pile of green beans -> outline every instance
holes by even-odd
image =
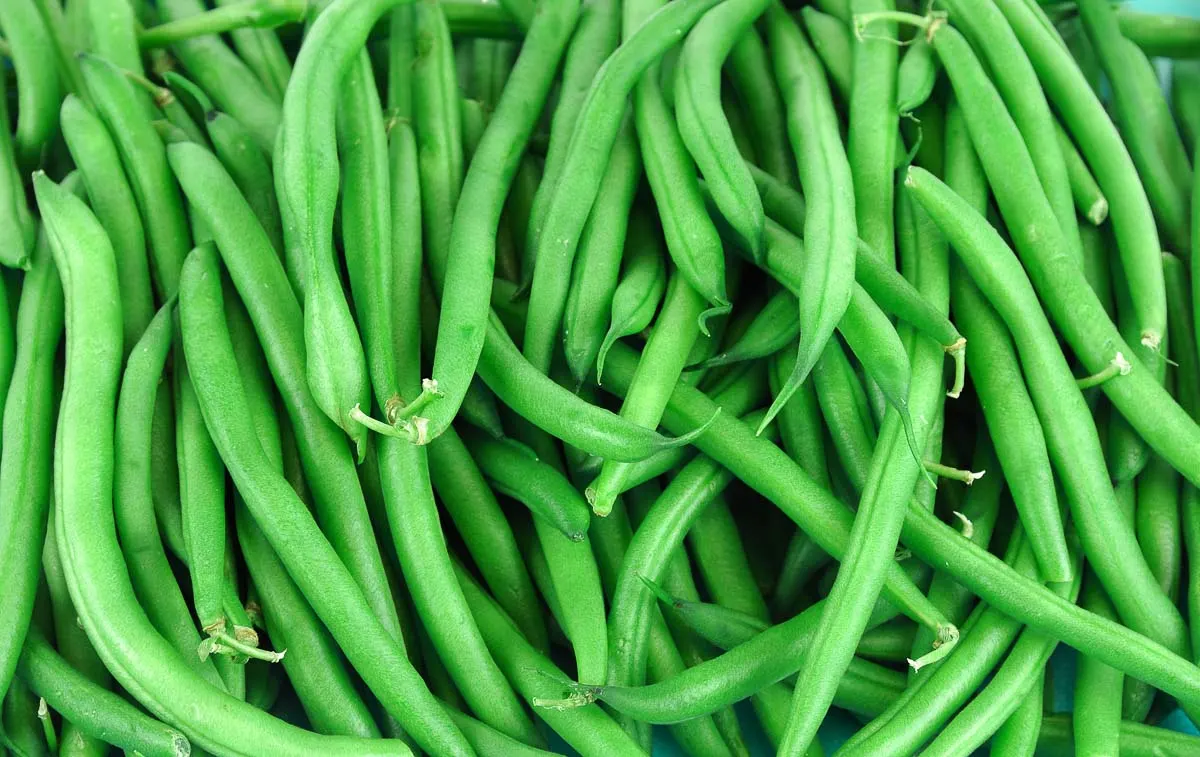
[[[0,0],[0,757],[110,755],[521,757],[525,755],[744,757],[1047,755],[1200,755],[1200,251],[1200,19],[1136,11],[1098,0],[217,0]]]

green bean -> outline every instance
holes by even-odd
[[[814,537],[822,547],[835,556],[843,551],[849,531],[849,512],[797,468],[778,447],[764,440],[752,442],[753,431],[740,421],[722,414],[713,419],[709,431],[696,438],[694,443],[702,452],[727,465],[735,476],[754,479],[770,491],[769,498],[784,507],[787,514]],[[887,595],[922,622],[937,626],[942,624],[939,614],[929,610],[924,595],[914,588],[896,565],[889,577]],[[695,389],[677,383],[663,417],[663,423],[675,427],[683,424],[683,418],[698,416],[702,406],[711,414],[715,404]],[[624,346],[613,349],[614,370],[606,389],[620,393],[626,391],[633,373],[635,358]],[[764,482],[757,473],[759,465],[781,468],[779,477],[771,476]],[[740,456],[734,459],[733,451],[749,447],[762,455],[753,462]],[[795,506],[802,500],[806,503],[803,508]],[[756,475],[748,474],[751,467],[755,469]],[[739,476],[739,469],[746,475]]]
[[[1123,673],[1092,658],[1085,656],[1078,661],[1074,693],[1075,713],[1073,717],[1074,737],[1086,753],[1100,754],[1111,753],[1118,740],[1118,730],[1121,717],[1121,690],[1124,677]],[[1116,620],[1116,611],[1093,574],[1089,574],[1084,589],[1082,604],[1086,609],[1110,620]]]
[[[630,253],[624,261],[622,276],[613,294],[610,325],[600,345],[596,360],[597,381],[602,380],[605,357],[611,348],[619,339],[639,333],[651,325],[667,288],[667,274],[664,257],[655,232],[647,223],[635,223]]]
[[[1186,62],[1178,62],[1172,67],[1171,99],[1182,134],[1185,140],[1185,146],[1192,158],[1196,160],[1196,144],[1200,136],[1200,97],[1195,88],[1200,78],[1200,63],[1193,61]],[[1193,234],[1195,227],[1194,212],[1193,214]],[[1193,187],[1193,203],[1195,196],[1195,192]]]
[[[18,165],[18,159],[11,133],[6,129],[0,129],[0,235],[0,260],[11,260],[20,268],[29,265],[28,261],[35,243],[37,227],[30,213],[22,180],[22,172]],[[6,77],[0,77],[0,119],[8,124],[7,87]]]
[[[1065,164],[1068,181],[1077,211],[1097,227],[1108,218],[1109,204],[1087,165],[1068,135],[1059,123],[1055,121],[1056,133]]]
[[[77,6],[85,23],[87,40],[82,39],[83,35],[75,35],[76,48],[92,52],[124,69],[139,74],[143,73],[142,61],[137,36],[138,21],[131,4],[122,0],[99,0],[82,4],[67,4],[68,14],[73,13]],[[148,98],[145,104],[149,105]]]
[[[897,85],[898,47],[889,39],[856,39],[852,47],[852,78],[848,104],[848,129],[846,151],[852,176],[857,232],[866,243],[887,261],[895,259],[894,198],[895,133],[898,126],[898,96]],[[851,11],[856,14],[894,8],[892,0],[850,0]],[[886,27],[882,33],[886,35],[894,33]]]
[[[937,732],[969,698],[998,663],[1022,629],[1021,623],[984,604],[979,604],[962,627],[962,636],[954,653],[912,682],[903,695],[889,706],[888,710],[857,733],[843,747],[843,754],[905,754],[913,751]],[[1027,577],[1036,575],[1036,560],[1023,533],[1015,530],[1005,551],[1004,562],[1018,574]]]
[[[546,223],[538,239],[538,262],[530,289],[530,311],[522,351],[538,371],[548,370],[558,335],[570,280],[570,270],[584,225],[594,203],[608,157],[619,130],[623,103],[642,74],[719,0],[685,0],[667,6],[650,18],[613,53],[597,75],[582,106],[558,183],[547,208]]]
[[[261,148],[268,153],[272,152],[281,123],[280,105],[271,96],[255,75],[217,35],[208,35],[174,42],[172,49],[203,89],[210,94],[218,106],[235,117],[253,133]],[[156,6],[166,21],[179,21],[203,12],[205,6],[198,0],[166,0]]]
[[[493,595],[521,630],[524,637],[539,650],[548,649],[545,626],[540,616],[540,607],[518,549],[512,531],[494,495],[461,439],[451,428],[428,449],[432,483]]]
[[[37,698],[24,682],[19,678],[13,680],[3,699],[3,723],[5,734],[5,742],[11,746],[15,754],[25,757],[49,757],[51,752],[39,723],[37,712]]]
[[[915,39],[899,62],[896,75],[896,106],[899,114],[908,114],[919,108],[928,101],[936,84],[938,72],[937,58],[931,45],[922,39]]]
[[[94,105],[115,143],[128,176],[144,225],[145,234],[151,256],[153,281],[161,298],[172,296],[178,289],[178,273],[191,241],[179,191],[171,177],[163,144],[144,115],[132,84],[119,72],[101,59],[86,54],[80,58],[81,69]]]
[[[214,110],[207,113],[204,124],[215,153],[229,172],[254,211],[277,253],[282,256],[285,250],[279,206],[275,194],[270,161],[254,141],[251,133],[233,117],[223,112]]]
[[[1120,753],[1132,757],[1150,757],[1156,754],[1185,754],[1200,747],[1200,741],[1196,736],[1132,722],[1122,721],[1118,730]],[[1045,718],[1037,740],[1039,753],[1054,756],[1075,754],[1074,747],[1072,718],[1065,715],[1050,715]]]
[[[1030,757],[1034,754],[1043,720],[1043,704],[1046,675],[1039,675],[1030,689],[1025,693],[1016,709],[993,735],[989,746],[993,757]]]
[[[699,319],[704,302],[680,272],[672,277],[661,313],[647,341],[647,351],[643,352],[644,362],[640,363],[632,386],[621,409],[622,417],[634,423],[651,428],[656,427],[672,387],[679,377],[699,332]],[[617,495],[624,489],[631,467],[620,461],[606,459],[597,478],[590,484],[585,492],[594,511],[602,516],[608,513]],[[596,368],[597,382],[601,379],[604,359],[612,344],[606,336]],[[657,245],[647,244],[643,249],[662,258]],[[634,231],[647,231],[640,223]]]
[[[57,62],[51,33],[38,9],[37,0],[13,0],[0,9],[0,29],[11,48],[12,64],[17,76],[18,113],[16,129],[13,139],[20,164],[27,169],[39,163],[43,147],[53,137],[58,125],[58,106],[61,96]],[[21,267],[22,257],[1,260],[4,265]],[[13,252],[5,248],[4,253]]]
[[[485,2],[474,0],[442,0],[441,4],[452,34],[468,37],[481,37],[503,39],[520,39],[524,33],[523,27],[504,4]]]
[[[917,197],[947,234],[966,267],[1012,329],[1039,416],[1047,430],[1047,443],[1058,472],[1065,477],[1068,497],[1089,560],[1107,586],[1124,620],[1177,650],[1187,651],[1188,643],[1176,611],[1158,586],[1127,531],[1122,530],[1102,459],[1095,428],[1045,318],[1037,316],[1034,292],[1013,258],[989,258],[987,265],[980,265],[982,250],[1006,250],[1001,239],[974,211],[921,169],[911,169],[906,184],[914,189]],[[1109,559],[1118,551],[1125,555],[1117,561]],[[1077,268],[1070,269],[1082,278]]]
[[[528,29],[531,24],[536,11],[533,0],[503,0],[500,4],[517,22],[521,28]]]
[[[661,76],[662,63],[650,65],[633,89],[633,105],[636,129],[647,178],[657,207],[669,256],[699,297],[709,304],[710,308],[701,310],[697,325],[700,331],[708,334],[707,319],[729,312],[729,295],[724,253],[717,230],[703,203],[694,166],[668,105]],[[628,41],[665,3],[660,0],[636,0],[623,6],[623,35]]]
[[[765,621],[769,616],[768,608],[756,583],[728,504],[722,493],[718,492],[710,505],[701,512],[688,532],[688,542],[709,595],[717,602],[742,612],[748,613]]]
[[[812,5],[801,9],[801,16],[813,46],[841,99],[848,100],[851,89],[852,49],[852,40],[847,23],[849,16],[849,0],[842,0],[846,5],[847,18],[842,19],[821,11]]]
[[[814,367],[813,376],[815,389],[823,416],[830,431],[834,448],[855,492],[860,493],[865,485],[870,460],[875,445],[876,431],[866,405],[866,397],[860,381],[850,365],[840,342],[831,340]]]
[[[190,745],[183,734],[147,716],[116,695],[95,684],[75,669],[54,650],[38,630],[33,629],[26,640],[18,668],[23,680],[52,707],[88,736],[125,749],[134,750],[149,757],[175,757],[190,753]]]
[[[28,626],[40,569],[41,550],[46,531],[45,517],[51,502],[50,456],[53,430],[54,358],[62,333],[63,306],[61,288],[43,231],[24,278],[16,322],[16,361],[5,401],[2,446],[9,453],[0,458],[0,567],[7,583],[0,614],[0,690],[8,689]]]
[[[957,0],[950,0],[946,5],[952,20],[987,62],[992,73],[992,80],[1012,115],[1033,163],[1038,180],[1053,211],[1068,247],[1067,252],[1079,263],[1082,259],[1082,248],[1067,167],[1055,128],[1056,122],[1041,87],[1034,67],[1013,30],[993,2],[967,3]]]
[[[698,22],[685,41],[677,63],[677,79],[675,89],[675,108],[681,136],[711,191],[715,203],[734,232],[742,239],[755,259],[762,254],[764,216],[761,199],[753,188],[753,179],[742,161],[720,101],[720,74],[722,65],[736,43],[766,9],[769,0],[733,0],[723,4]]]
[[[223,377],[236,369],[234,354],[225,332],[216,278],[217,258],[211,249],[200,248],[189,257],[182,311],[185,350],[194,369],[197,391],[209,421],[221,427],[214,439],[257,522],[267,526],[266,536],[352,662],[414,739],[425,747],[470,753],[469,747],[434,702],[419,677],[408,662],[397,639],[372,614],[365,598],[287,482],[264,460],[248,453],[255,448],[262,450],[246,406],[245,393]],[[299,571],[295,563],[299,557],[306,565]],[[402,697],[408,705],[397,706]]]
[[[349,417],[353,407],[370,402],[370,382],[363,346],[339,280],[331,232],[337,200],[338,170],[335,129],[336,93],[342,76],[363,44],[372,23],[397,0],[355,4],[341,0],[320,13],[298,55],[289,94],[285,97],[273,165],[288,255],[297,271],[303,270],[304,324],[308,383],[320,408],[351,437],[362,460],[367,429]]]
[[[803,197],[789,186],[771,176],[762,169],[752,164],[747,164],[756,183],[757,189],[762,198],[766,215],[797,236],[802,235],[806,209]]]
[[[795,184],[795,163],[788,143],[786,125],[781,96],[775,82],[766,48],[757,30],[747,29],[732,47],[728,60],[728,70],[734,87],[749,118],[749,125],[759,160],[769,176],[789,186]]]
[[[1035,627],[1165,690],[1184,692],[1183,701],[1200,700],[1200,671],[1191,671],[1174,652],[1120,625],[1101,621],[1039,587],[1033,580],[1019,577],[983,551],[964,541],[958,532],[940,523],[933,515],[915,503],[910,503],[901,539],[920,559],[946,566],[955,579],[993,605]],[[697,448],[727,466],[803,526],[832,554],[837,556],[849,530],[845,514],[830,494],[817,486],[774,445],[753,439],[753,431],[735,419],[717,418],[711,430],[696,440]],[[710,415],[714,405],[685,385],[678,384],[662,420],[665,428],[685,428]],[[613,351],[608,390],[621,391],[634,369],[635,358],[623,347]],[[935,610],[913,612],[933,625],[940,625]],[[884,588],[890,593],[910,579],[904,578]],[[911,605],[924,608],[924,594]],[[897,600],[898,604],[909,606],[909,600]],[[901,597],[910,590],[901,587]]]
[[[916,422],[904,422],[905,407],[885,416],[844,558],[811,647],[796,685],[807,697],[794,699],[784,744],[800,753],[807,749],[833,698],[837,681],[854,655],[855,647],[867,626],[869,613],[885,581],[885,571],[891,563],[904,516],[895,502],[912,492],[921,471],[920,466],[900,444],[902,426],[911,450],[924,449],[934,412],[933,404],[940,395],[941,363],[938,347],[924,343],[914,352],[912,401],[916,409]],[[944,308],[948,308],[948,276],[922,271],[924,290]],[[937,646],[952,646],[957,639],[956,629],[938,627]],[[853,332],[847,329],[845,316],[839,328],[849,341]],[[933,261],[923,261],[926,267],[934,267]]]
[[[71,360],[63,396],[64,420],[58,435],[59,453],[63,461],[57,523],[64,565],[81,620],[105,663],[126,689],[134,693],[152,712],[180,728],[200,748],[239,754],[246,740],[277,754],[305,754],[316,748],[326,753],[359,754],[376,749],[364,741],[315,737],[242,704],[234,703],[186,668],[164,640],[156,634],[138,605],[124,573],[124,563],[112,529],[111,511],[112,441],[112,415],[121,350],[115,263],[101,227],[80,203],[40,174],[33,180],[67,297],[67,330]],[[379,742],[381,753],[405,754],[394,742]],[[82,354],[78,349],[85,344],[91,348]]]
[[[524,295],[532,281],[539,239],[554,190],[557,185],[579,114],[592,81],[602,64],[615,49],[619,41],[620,5],[610,0],[581,4],[577,27],[564,56],[558,103],[551,116],[545,164],[542,180],[537,187],[532,201],[522,254],[520,291]]]
[[[585,381],[595,363],[605,336],[605,323],[609,320],[615,292],[619,283],[619,270],[628,232],[630,211],[642,170],[632,118],[628,116],[616,143],[597,200],[581,237],[578,258],[572,272],[572,281],[564,315],[564,349],[569,368],[578,383]],[[646,222],[634,221],[644,229]],[[519,333],[524,333],[523,323]]]
[[[1152,349],[1161,338],[1165,312],[1165,302],[1162,296],[1161,269],[1157,256],[1161,250],[1149,201],[1127,148],[1092,89],[1060,40],[1022,0],[993,0],[1003,13],[1028,55],[1049,98],[1062,118],[1065,128],[1074,138],[1110,204],[1110,215],[1125,276],[1130,281],[1143,342]],[[1007,200],[999,200],[1002,207],[1008,204]]]
[[[152,316],[152,303],[144,233],[134,196],[121,165],[119,154],[102,121],[74,95],[68,95],[62,104],[61,121],[62,130],[89,195],[90,202],[116,249],[124,331],[124,342],[129,350],[145,329]]]
[[[217,35],[245,28],[257,28],[268,29],[290,23],[302,22],[309,9],[306,2],[274,0],[243,1],[234,5],[196,12],[142,30],[137,37],[142,48],[163,47],[200,36]]]
[[[461,204],[472,211],[456,215],[449,239],[450,256],[438,268],[436,246],[430,245],[434,281],[445,286],[444,292],[476,291],[479,297],[448,296],[443,298],[432,374],[438,391],[449,392],[428,409],[428,438],[435,438],[456,415],[488,337],[489,299],[482,295],[491,289],[495,263],[494,241],[504,202],[520,162],[520,158],[548,92],[579,10],[577,2],[555,4],[554,11],[538,13],[512,74],[462,187]],[[422,129],[418,112],[418,137]]]
[[[1087,369],[1097,373],[1112,361],[1114,346],[1127,355],[1132,354],[1106,317],[1078,267],[1049,250],[1064,250],[1061,244],[1046,245],[1045,239],[1057,239],[1059,231],[1050,221],[1049,208],[1032,184],[1032,171],[1015,128],[992,91],[985,86],[983,76],[961,37],[948,28],[941,27],[934,39],[944,60],[948,54],[957,62],[946,68],[954,81],[973,93],[970,99],[960,100],[973,141],[980,146],[979,154],[993,188],[1026,267],[1045,292],[1052,286],[1057,296],[1047,302],[1066,338]],[[1186,417],[1146,370],[1134,370],[1129,377],[1105,385],[1106,393],[1153,449],[1186,475],[1194,474],[1200,480],[1200,460],[1188,460],[1190,448],[1179,449],[1179,440],[1194,436],[1200,444],[1200,428]],[[1146,341],[1146,328],[1142,328],[1144,346],[1151,347],[1152,341]],[[1135,284],[1126,268],[1126,277],[1135,292]],[[1168,427],[1173,430],[1170,439],[1163,433]],[[1161,276],[1161,260],[1157,264]]]
[[[590,510],[587,504],[566,478],[552,467],[542,462],[512,441],[491,439],[479,434],[469,434],[468,439],[472,455],[494,490],[519,501],[531,509],[533,513],[555,527],[571,541],[578,542],[584,539],[590,523]]]
[[[1182,59],[1200,57],[1200,22],[1187,16],[1140,12],[1127,8],[1118,8],[1116,15],[1121,34],[1142,48],[1148,56]]]
[[[428,250],[428,264],[437,295],[441,295],[450,252],[453,218],[463,183],[463,135],[453,49],[446,21],[439,3],[423,2],[414,4],[413,34],[416,38],[416,52],[411,64],[412,72],[413,125],[417,142],[421,183],[421,205]]]
[[[563,673],[522,638],[514,625],[465,571],[459,568],[458,577],[472,610],[498,662],[525,698],[530,701],[553,694],[567,679]],[[539,710],[540,717],[573,748],[586,757],[594,755],[645,755],[643,751],[597,705],[560,711]]]
[[[794,147],[807,206],[804,231],[810,246],[801,267],[807,283],[803,292],[798,292],[801,332],[798,358],[789,379],[781,388],[763,421],[771,420],[808,374],[849,306],[853,288],[854,256],[850,248],[857,236],[853,214],[854,200],[850,165],[838,136],[837,119],[820,64],[794,21],[776,4],[769,7],[767,16],[769,37],[776,73],[787,109],[789,134]]]
[[[122,384],[115,421],[115,446],[118,462],[114,471],[114,514],[133,589],[153,625],[193,669],[210,681],[220,681],[212,664],[204,664],[195,653],[200,642],[187,604],[171,570],[159,536],[151,493],[152,437],[156,392],[173,336],[173,302],[160,310],[130,354]],[[173,453],[170,462],[172,470],[178,470]],[[176,445],[172,428],[172,453]]]
[[[254,72],[269,94],[277,102],[282,103],[291,73],[291,64],[277,34],[271,29],[251,27],[243,27],[230,30],[229,34],[234,47],[246,66]],[[233,7],[239,5],[242,0],[216,0],[219,7]],[[289,9],[286,2],[281,11],[286,13]],[[301,9],[299,13],[304,13],[306,9]]]
[[[301,315],[276,253],[247,203],[216,157],[196,145],[184,144],[171,146],[172,160],[188,189],[193,211],[207,223],[226,258],[230,274],[255,324],[274,377],[294,428],[302,461],[324,531],[366,595],[380,621],[399,637],[394,603],[383,572],[382,561],[362,496],[361,487],[348,449],[338,428],[332,424],[316,405],[308,389],[304,368]]]
[[[1000,728],[1025,701],[1025,693],[1043,678],[1046,665],[1057,644],[1056,639],[1028,628],[1022,632],[1010,651],[1007,658],[980,692],[933,740],[921,754],[931,757],[941,757],[948,754],[969,754],[979,747]],[[1081,572],[1077,570],[1068,598],[1078,593]],[[1077,687],[1083,683],[1077,678]]]

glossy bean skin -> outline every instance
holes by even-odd
[[[572,374],[579,384],[586,380],[599,353],[610,317],[614,295],[619,283],[620,266],[630,226],[637,221],[630,220],[630,211],[643,169],[631,115],[627,117],[614,148],[599,194],[581,238],[577,261],[572,272],[572,281],[564,315],[563,337],[565,357]]]
[[[19,264],[30,257],[36,238],[37,227],[30,212],[22,181],[22,172],[18,165],[18,158],[12,136],[6,128],[0,135],[0,222],[0,243],[3,247],[2,258]],[[8,124],[7,81],[0,83],[0,116]]]
[[[721,83],[721,67],[735,45],[767,7],[767,0],[735,0],[723,4],[704,17],[687,37],[677,62],[677,78],[675,84],[675,107],[680,133],[728,224],[742,239],[756,259],[762,252],[764,215],[761,199],[754,189],[753,178],[740,159],[740,154],[720,103]]]
[[[1068,180],[1077,211],[1097,227],[1108,218],[1109,203],[1077,148],[1060,124],[1055,120],[1056,132],[1067,172]]]
[[[818,254],[807,255],[803,264],[804,279],[812,284],[799,294],[802,339],[792,375],[779,392],[764,420],[770,420],[806,377],[851,302],[853,283],[854,259],[852,246],[857,236],[850,164],[838,138],[837,121],[827,84],[817,58],[793,20],[776,4],[767,13],[768,33],[777,79],[787,108],[789,133],[797,158],[800,180],[806,198],[805,236]]]
[[[530,306],[522,352],[538,370],[548,371],[558,336],[570,281],[570,270],[587,216],[593,205],[609,154],[620,127],[622,111],[620,107],[642,74],[718,0],[688,0],[664,8],[649,19],[612,55],[597,75],[581,110],[559,181],[547,211],[547,223],[539,238],[538,262],[530,289]]]
[[[741,101],[748,114],[759,161],[771,176],[787,185],[795,185],[795,163],[788,140],[781,96],[774,82],[770,60],[762,39],[757,31],[747,30],[733,45],[728,60],[728,72]]]
[[[728,312],[729,305],[724,254],[716,227],[704,207],[695,170],[668,102],[662,79],[662,63],[650,65],[633,89],[633,108],[636,132],[642,155],[647,179],[657,207],[669,256],[700,298],[711,305],[699,315],[698,327],[703,332],[708,318]],[[633,0],[623,5],[622,36],[628,40],[664,3],[660,0]]]
[[[351,437],[361,461],[367,429],[350,418],[353,406],[370,404],[370,383],[362,341],[347,304],[337,270],[332,234],[339,179],[336,143],[336,94],[341,77],[364,43],[372,23],[397,1],[380,0],[364,4],[337,2],[320,14],[296,59],[292,82],[286,95],[273,157],[274,173],[289,260],[297,271],[303,270],[304,334],[308,383],[321,409]]]
[[[67,748],[65,737],[69,725],[78,728],[89,737],[152,757],[175,757],[190,750],[190,745],[183,734],[142,713],[119,696],[98,686],[75,669],[56,652],[40,631],[34,629],[26,640],[19,664],[19,674],[29,687],[69,722],[64,727],[63,749]]]
[[[282,225],[277,198],[275,194],[270,160],[253,139],[252,134],[232,116],[221,111],[211,111],[206,114],[204,126],[211,142],[215,153],[227,169],[253,209],[261,224],[270,237],[272,245],[281,257],[284,253]]]
[[[946,5],[953,22],[972,43],[992,69],[994,82],[1017,124],[1032,159],[1039,180],[1073,256],[1081,260],[1082,248],[1066,164],[1056,131],[1056,123],[1040,85],[1034,68],[1017,37],[997,7],[991,2],[974,5],[953,0]]]
[[[435,283],[454,293],[475,292],[474,296],[443,297],[432,375],[443,395],[427,412],[431,439],[449,425],[461,405],[487,338],[490,298],[484,294],[490,292],[495,264],[495,239],[504,203],[520,163],[521,155],[545,101],[579,11],[578,3],[571,2],[540,10],[491,120],[472,162],[461,191],[460,206],[471,211],[457,214],[450,232],[448,255],[439,274],[437,264],[432,267]]]
[[[112,444],[112,417],[121,350],[115,261],[100,226],[82,204],[41,176],[34,180],[44,218],[49,218],[51,243],[66,294],[66,318],[71,364],[63,405],[72,419],[59,428],[63,496],[56,505],[60,515],[56,520],[64,565],[79,615],[107,666],[154,714],[179,727],[194,744],[210,750],[237,753],[246,738],[279,754],[305,754],[314,749],[350,754],[378,751],[385,754],[406,754],[406,750],[391,744],[313,736],[264,714],[248,705],[234,703],[185,666],[142,614],[126,577],[111,518]],[[101,627],[118,632],[128,648],[106,641]]]
[[[264,151],[271,153],[274,148],[282,118],[281,107],[251,70],[216,34],[179,41],[171,47],[190,73],[221,108],[235,117],[249,128]],[[197,0],[168,0],[157,7],[165,22],[183,19],[204,11],[204,5]]]
[[[174,327],[173,303],[160,311],[130,353],[117,403],[114,440],[117,462],[114,471],[114,519],[126,557],[132,588],[152,624],[192,669],[211,682],[221,681],[212,663],[203,663],[196,654],[200,640],[187,603],[171,570],[160,538],[151,491],[152,439],[156,392],[171,345]],[[178,470],[173,458],[170,467]]]
[[[43,231],[23,284],[16,324],[17,360],[4,408],[3,446],[10,454],[0,459],[0,483],[1,561],[9,586],[3,595],[0,632],[0,687],[6,690],[16,667],[31,615],[40,568],[41,548],[46,532],[46,518],[51,502],[51,472],[49,463],[52,447],[53,423],[53,356],[62,337],[63,299],[61,285],[50,254],[49,241]]]
[[[1161,266],[1156,258],[1162,249],[1148,199],[1128,150],[1091,87],[1057,36],[1041,22],[1031,8],[1018,0],[992,0],[1002,12],[1020,41],[1035,69],[1048,97],[1062,118],[1066,129],[1074,138],[1110,204],[1110,213],[1124,272],[1137,294],[1142,336],[1152,347],[1160,337],[1165,306],[1162,295]]]
[[[546,214],[561,172],[580,112],[592,80],[606,59],[616,48],[620,40],[620,5],[610,0],[582,4],[576,26],[564,56],[558,104],[551,117],[549,138],[542,180],[537,186],[531,205],[522,253],[520,290],[523,294],[531,285],[541,231],[546,222]]]
[[[257,523],[267,524],[266,535],[302,591],[328,626],[347,656],[419,744],[454,753],[473,753],[454,726],[450,723],[404,655],[401,646],[372,613],[364,595],[289,484],[264,458],[244,391],[227,377],[237,370],[221,302],[218,259],[214,249],[202,247],[188,257],[181,301],[181,316],[185,350],[192,365],[197,394],[204,409],[206,422],[215,425],[214,441]],[[407,706],[398,706],[402,697]]]
[[[53,137],[58,121],[58,106],[61,96],[57,62],[51,34],[34,0],[18,0],[5,4],[0,11],[0,28],[11,47],[14,68],[17,76],[18,115],[15,133],[13,139],[21,164],[28,170],[39,162],[43,146]],[[3,259],[4,265],[19,266],[21,259]]]
[[[110,238],[117,253],[119,283],[121,292],[125,343],[129,350],[141,335],[153,314],[153,310],[145,235],[134,196],[121,164],[117,149],[104,124],[83,102],[73,95],[67,95],[61,109],[61,128],[89,194],[89,200]]]

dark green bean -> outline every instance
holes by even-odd
[[[1186,754],[1200,748],[1200,739],[1196,736],[1132,722],[1121,721],[1118,735],[1120,754],[1129,757],[1152,757],[1163,754]],[[1037,741],[1039,754],[1045,754],[1049,757],[1062,757],[1075,754],[1072,718],[1065,715],[1050,715],[1044,718]]]
[[[775,82],[766,48],[758,31],[752,28],[746,30],[732,47],[728,60],[728,70],[734,88],[747,115],[758,158],[769,176],[787,185],[795,184],[795,163],[788,140],[782,100]],[[755,169],[751,166],[752,176]]]
[[[12,261],[19,267],[27,266],[29,257],[34,247],[37,227],[30,213],[22,180],[22,172],[18,165],[18,159],[11,133],[6,128],[0,131],[0,236],[0,260]],[[0,77],[0,119],[8,124],[7,86],[6,77]]]

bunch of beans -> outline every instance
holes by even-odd
[[[757,755],[872,757],[997,755],[1200,755],[1200,597],[1200,155],[1200,20],[1134,12],[1100,0],[1042,5],[1030,0],[594,0],[145,0],[0,0],[0,757],[203,754],[278,757]]]

